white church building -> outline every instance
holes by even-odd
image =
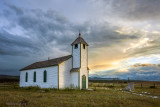
[[[72,48],[72,55],[65,56],[53,59],[49,59],[44,61],[38,62],[36,62],[28,66],[21,69],[20,72],[20,87],[37,86],[41,88],[55,88],[60,89],[69,88],[88,89],[88,75],[89,71],[88,64],[88,45],[83,38],[82,38],[80,33],[79,32],[79,37],[71,44]]]

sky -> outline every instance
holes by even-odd
[[[160,0],[1,0],[0,3],[0,74],[11,75],[19,75],[19,69],[35,62],[45,60],[63,56],[71,54],[71,44],[77,37],[80,29],[82,36],[89,45],[88,57],[90,71],[89,74],[90,77],[115,78],[127,79],[127,78],[143,80],[160,81],[160,13],[159,15],[160,7]]]

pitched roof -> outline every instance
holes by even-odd
[[[72,72],[76,72],[80,70],[80,68],[73,68],[69,71]]]
[[[62,62],[67,60],[73,56],[71,55],[67,55],[69,56],[65,56],[57,58],[44,61],[36,62],[28,66],[21,69],[20,71],[32,69],[40,68],[52,66],[60,64]]]
[[[80,33],[79,32],[79,36],[71,45],[79,44],[80,43],[84,44],[88,46],[88,45],[83,38],[82,38]]]

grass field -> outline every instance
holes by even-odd
[[[1,83],[0,86],[0,107],[11,106],[19,106],[38,107],[36,106],[43,107],[57,107],[55,106],[62,107],[95,107],[93,106],[102,107],[160,107],[160,87],[158,86],[155,88],[151,88],[145,84],[141,89],[141,85],[136,85],[136,82],[135,84],[135,88],[134,92],[129,92],[121,90],[127,85],[125,84],[114,84],[114,87],[110,86],[111,85],[110,83],[106,84],[100,83],[102,84],[93,83],[89,83],[90,89],[94,89],[93,91],[81,90],[72,90],[66,89],[62,90],[48,89],[40,89],[36,87],[20,88],[19,89],[18,84],[8,84]]]

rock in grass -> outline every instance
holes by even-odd
[[[126,91],[130,91],[134,90],[134,83],[128,83],[128,86],[123,89]]]

